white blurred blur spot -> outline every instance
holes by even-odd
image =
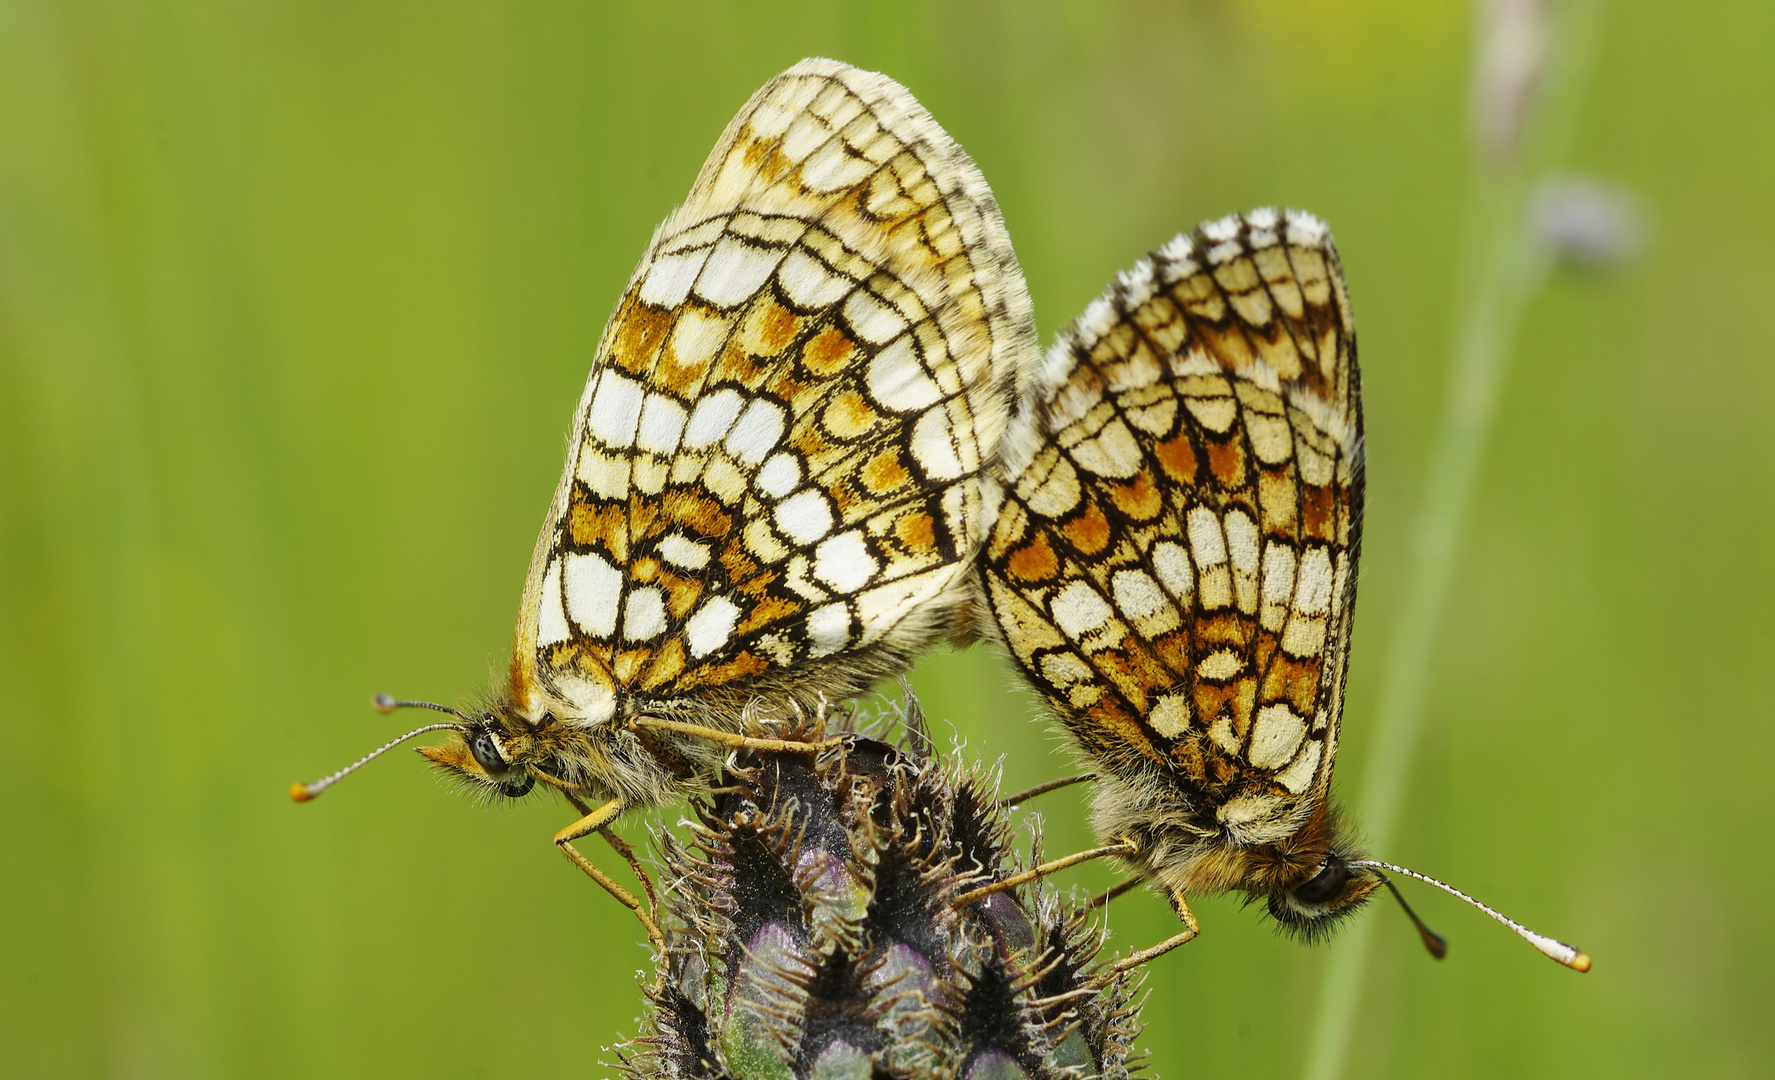
[[[1529,206],[1530,226],[1537,246],[1556,262],[1585,267],[1611,267],[1625,262],[1638,253],[1645,239],[1644,217],[1638,198],[1624,188],[1590,178],[1563,176],[1544,179],[1536,187]]]

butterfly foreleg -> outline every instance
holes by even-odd
[[[626,861],[647,894],[650,909],[657,912],[659,903],[652,880],[641,864],[633,848],[607,825],[597,830],[599,834],[612,849]],[[583,817],[590,815],[594,812],[569,789],[562,785],[562,793]]]
[[[1086,905],[1089,910],[1098,910],[1106,906],[1114,900],[1138,887],[1147,880],[1147,875],[1143,873],[1136,873],[1117,884],[1094,896]]]
[[[1046,782],[1019,792],[1002,800],[1002,805],[1014,809],[1024,802],[1052,791],[1095,779],[1096,773],[1083,773]]]
[[[610,800],[556,834],[555,842],[567,858],[637,916],[642,923],[656,954],[663,959],[667,955],[666,944],[658,924],[642,901],[612,879],[573,846],[572,841],[597,831],[627,860],[643,882],[647,882],[631,849],[607,828],[628,808],[626,801],[619,797]],[[648,887],[650,898],[653,891]]]
[[[1184,926],[1182,931],[1153,946],[1137,951],[1106,966],[1095,976],[1094,983],[1100,987],[1106,985],[1116,977],[1156,958],[1194,939],[1199,933],[1199,926],[1181,890],[1172,889],[1169,898],[1174,909]]]

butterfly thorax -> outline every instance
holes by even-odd
[[[646,700],[632,696],[619,701],[613,715],[593,724],[571,718],[575,711],[568,703],[522,711],[502,694],[472,713],[476,719],[438,745],[420,752],[471,788],[491,797],[518,797],[532,791],[537,782],[562,790],[586,802],[601,802],[617,796],[636,807],[654,806],[706,789],[711,778],[719,775],[726,751],[707,740],[640,728],[630,722],[638,715],[697,721],[704,711],[689,703]]]
[[[1316,939],[1333,920],[1357,908],[1379,883],[1374,879],[1345,872],[1347,863],[1363,857],[1323,790],[1259,822],[1218,822],[1210,800],[1184,797],[1175,778],[1144,769],[1099,772],[1092,820],[1098,835],[1131,839],[1138,849],[1130,861],[1164,891],[1196,895],[1238,892],[1253,901],[1262,900],[1283,928]]]
[[[818,737],[844,724],[842,703],[903,668],[908,658],[894,641],[863,654],[812,663],[793,671],[770,671],[730,686],[709,688],[695,695],[665,696],[599,679],[590,697],[580,681],[560,682],[516,662],[506,683],[470,714],[475,718],[439,745],[420,752],[471,789],[494,798],[526,795],[537,783],[562,790],[589,803],[620,797],[633,808],[656,806],[707,791],[725,771],[729,750],[720,744],[698,735],[646,727],[644,720],[665,720],[733,734],[772,737]],[[906,620],[911,630],[924,635],[923,619]]]

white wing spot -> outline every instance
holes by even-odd
[[[1316,247],[1322,245],[1326,238],[1328,230],[1324,223],[1313,215],[1302,211],[1288,211],[1286,215],[1288,242],[1294,245],[1306,247]]]
[[[948,417],[942,409],[928,411],[915,423],[911,443],[912,453],[921,470],[931,479],[940,481],[956,479],[963,475],[964,470],[957,454]]]
[[[763,461],[778,444],[785,430],[785,413],[782,407],[766,400],[753,400],[736,422],[725,443],[726,449],[736,458],[745,463],[755,465]]]
[[[1303,615],[1312,616],[1324,614],[1329,610],[1333,580],[1333,574],[1328,551],[1323,547],[1315,547],[1308,550],[1300,561],[1299,581],[1295,598],[1295,610]]]
[[[719,307],[730,308],[754,297],[776,269],[786,253],[780,248],[756,246],[731,236],[725,236],[717,244],[697,280],[695,290],[700,297]]]
[[[1242,254],[1244,249],[1237,241],[1235,240],[1219,244],[1209,250],[1207,254],[1208,261],[1212,264],[1218,266],[1230,261]]]
[[[682,405],[670,397],[656,393],[648,395],[641,409],[639,429],[636,444],[643,450],[657,454],[666,455],[676,451],[686,422],[686,411]]]
[[[1174,739],[1185,733],[1189,728],[1192,711],[1187,696],[1183,694],[1166,694],[1157,699],[1147,716],[1147,721],[1161,736]]]
[[[623,626],[623,638],[628,641],[645,641],[656,637],[666,630],[666,611],[664,594],[656,587],[643,587],[630,592],[625,603]]]
[[[884,407],[899,412],[910,412],[927,408],[942,399],[941,389],[922,367],[914,347],[912,335],[902,335],[890,345],[871,358],[867,370],[867,387],[872,398]]]
[[[887,343],[906,328],[907,322],[897,311],[866,291],[858,290],[847,299],[843,307],[844,316],[858,336],[864,341],[879,345]]]
[[[1040,662],[1043,675],[1050,684],[1064,688],[1080,683],[1090,684],[1095,678],[1095,671],[1073,652],[1055,652],[1044,655]]]
[[[1241,655],[1232,649],[1221,649],[1210,654],[1197,664],[1197,675],[1202,679],[1214,682],[1224,682],[1239,675],[1245,666]]]
[[[1202,233],[1210,240],[1216,242],[1222,242],[1230,240],[1238,234],[1242,224],[1242,220],[1236,213],[1204,224],[1201,228]]]
[[[684,444],[692,448],[705,448],[718,442],[728,433],[740,411],[742,400],[735,390],[723,389],[699,401],[692,413],[684,437]]]
[[[700,659],[713,653],[727,643],[737,623],[739,608],[725,597],[714,597],[703,603],[691,616],[685,626],[685,637],[692,657]]]
[[[776,524],[788,538],[802,545],[812,544],[826,535],[833,527],[833,515],[827,499],[819,492],[809,489],[801,492],[783,501],[776,509]]]
[[[1154,267],[1150,259],[1143,258],[1126,271],[1118,272],[1117,282],[1125,298],[1125,303],[1132,307],[1138,307],[1148,302],[1155,293]]]
[[[1284,417],[1248,410],[1245,417],[1247,434],[1260,461],[1268,465],[1275,465],[1285,461],[1291,456],[1293,445],[1293,431]],[[1261,365],[1267,369],[1269,365]]]
[[[1047,460],[1052,466],[1034,490],[1025,492],[1020,483],[1019,494],[1034,513],[1051,518],[1056,518],[1072,509],[1078,502],[1081,495],[1077,474],[1068,460],[1049,454]],[[1025,471],[1024,478],[1033,478],[1031,472]]]
[[[614,449],[627,449],[633,445],[644,392],[639,383],[607,369],[601,374],[588,411],[587,424],[589,432],[603,444]]]
[[[1141,570],[1121,570],[1112,577],[1112,586],[1117,609],[1125,616],[1137,620],[1145,618],[1169,607],[1170,602],[1154,580]]]
[[[898,625],[901,621],[958,577],[958,566],[951,564],[889,582],[867,590],[857,597],[855,604],[860,625],[860,634],[863,644],[871,643]]]
[[[1229,431],[1238,417],[1237,401],[1229,397],[1185,397],[1186,405],[1199,422],[1210,431],[1223,434]]]
[[[1295,582],[1296,556],[1293,548],[1283,543],[1272,541],[1265,545],[1263,553],[1261,625],[1275,633],[1283,628],[1293,593]]]
[[[1233,580],[1238,608],[1249,615],[1257,610],[1258,572],[1260,541],[1256,525],[1249,516],[1238,508],[1227,511],[1225,519],[1225,531],[1233,574]]]
[[[662,559],[682,569],[694,571],[703,569],[709,563],[710,553],[707,545],[692,540],[678,533],[670,533],[660,539],[657,545],[657,550]]]
[[[1294,794],[1299,794],[1309,786],[1317,775],[1317,769],[1322,753],[1322,743],[1315,741],[1308,744],[1291,765],[1276,775],[1274,779],[1287,790]]]
[[[1220,519],[1209,508],[1197,506],[1188,512],[1187,528],[1192,552],[1198,571],[1201,602],[1204,610],[1215,610],[1228,606],[1232,601],[1232,585],[1226,564],[1227,554]]]
[[[593,637],[609,638],[614,631],[623,581],[623,574],[598,554],[567,554],[563,559],[567,610],[573,621]]]
[[[1051,605],[1055,623],[1070,637],[1076,640],[1107,625],[1113,613],[1111,605],[1086,581],[1073,581],[1055,595]]]
[[[801,250],[795,250],[785,259],[779,272],[779,281],[787,298],[795,305],[805,310],[825,308],[839,300],[854,284],[850,279],[833,273],[812,256]]]
[[[850,154],[840,139],[834,139],[824,145],[807,158],[802,167],[802,180],[809,190],[824,192],[837,191],[856,186],[877,167],[868,160]]]
[[[1079,465],[1097,475],[1119,479],[1133,476],[1139,469],[1143,459],[1141,450],[1127,426],[1118,419],[1105,425],[1095,438],[1083,442],[1073,448],[1072,455]]]
[[[851,640],[851,616],[845,604],[841,602],[826,605],[811,612],[807,619],[807,632],[811,647],[811,655],[817,657],[831,654],[845,647]]]
[[[766,461],[755,479],[755,483],[761,491],[775,498],[781,498],[796,488],[800,481],[800,464],[795,456],[785,453],[777,453]]]
[[[1158,249],[1158,254],[1166,262],[1176,262],[1190,258],[1194,252],[1194,246],[1192,238],[1188,234],[1180,233]]]
[[[854,593],[866,585],[878,571],[879,564],[869,551],[863,536],[858,531],[848,531],[822,542],[816,550],[813,575],[840,592]]]
[[[1287,763],[1293,758],[1301,740],[1306,732],[1306,724],[1286,704],[1276,703],[1259,709],[1252,728],[1248,758],[1252,765],[1265,769],[1275,769]]]
[[[631,493],[631,463],[627,457],[620,457],[589,446],[581,450],[576,467],[576,475],[594,494],[604,499],[625,500]]]
[[[682,304],[709,255],[710,249],[704,249],[661,257],[653,263],[640,287],[639,298],[648,305],[664,308],[674,308]]]
[[[725,342],[731,328],[730,321],[699,307],[689,307],[679,312],[668,341],[672,358],[679,367],[696,371],[704,371]]]
[[[1179,606],[1187,610],[1192,606],[1192,597],[1194,586],[1194,574],[1187,550],[1180,545],[1167,541],[1155,545],[1151,554],[1151,560],[1161,582],[1176,600]]]
[[[570,636],[570,629],[567,623],[561,596],[561,565],[559,559],[550,563],[541,588],[537,643],[540,648],[567,641]]]
[[[1115,306],[1108,297],[1099,296],[1091,301],[1077,321],[1077,327],[1083,344],[1087,346],[1093,344],[1109,331],[1116,323],[1117,317]]]
[[[1224,563],[1227,557],[1220,519],[1209,508],[1197,506],[1189,511],[1187,526],[1192,551],[1197,565],[1204,568]]]

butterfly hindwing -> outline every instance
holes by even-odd
[[[1308,215],[1265,210],[1212,222],[1160,249],[1123,273],[1048,353],[1042,380],[1006,437],[1006,499],[984,555],[985,590],[1008,648],[1089,754],[1124,776],[1154,770],[1182,789],[1205,831],[1232,824],[1286,829],[1305,802],[1324,791],[1335,750],[1354,593],[1362,493],[1362,452],[1358,376],[1348,299],[1335,250],[1324,227]]]
[[[513,687],[520,699],[546,695],[587,723],[606,719],[621,694],[666,701],[797,677],[814,661],[910,652],[943,620],[988,525],[980,476],[1007,425],[1017,372],[1035,352],[1027,295],[996,207],[976,168],[902,87],[881,76],[818,59],[801,63],[762,88],[728,126],[683,205],[660,227],[607,327],[576,415],[568,463],[533,561],[520,619]],[[863,662],[826,684],[835,697],[859,689],[881,670]]]

